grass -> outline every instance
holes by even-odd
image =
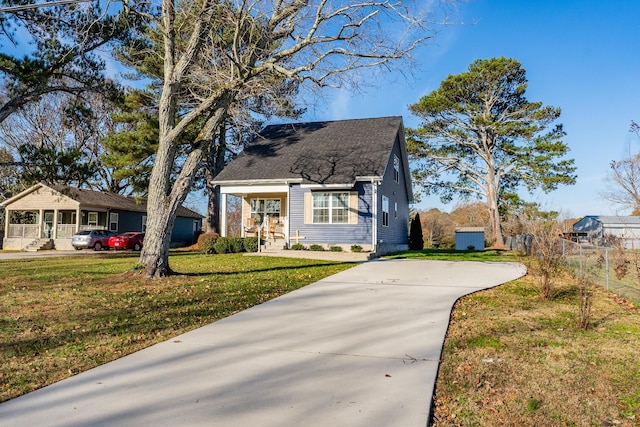
[[[531,276],[462,298],[455,305],[444,346],[434,397],[433,426],[640,426],[640,311],[632,304],[600,288],[594,288],[590,329],[577,328],[580,292],[577,283],[569,275],[557,279],[555,296],[550,302],[540,299],[535,278]],[[152,283],[130,272],[138,257],[121,255],[0,261],[0,385],[0,401],[4,401],[260,303],[345,269],[351,265],[312,260],[190,254],[172,254],[172,268],[183,274]],[[472,252],[427,250],[394,255],[403,258],[494,261],[517,261],[515,255],[499,251]]]
[[[207,255],[182,253],[171,256],[172,268],[181,274],[158,281],[148,281],[131,271],[139,258],[135,255],[101,255],[0,261],[0,387],[0,402],[10,399],[227,316],[296,289],[354,265],[302,259],[247,257],[239,255]]]
[[[593,296],[590,329],[578,329],[579,291],[574,279],[567,275],[557,281],[556,298],[544,302],[538,295],[535,278],[528,276],[520,280],[462,298],[455,305],[443,351],[436,387],[433,426],[640,426],[640,311],[632,304],[600,288],[592,288]]]
[[[453,261],[477,261],[500,262],[517,262],[519,257],[517,253],[512,251],[488,249],[483,251],[464,251],[452,249],[424,249],[420,251],[405,251],[390,255],[384,258],[401,259],[427,259]]]

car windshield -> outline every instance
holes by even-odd
[[[88,230],[84,230],[79,232],[75,234],[79,235],[88,235],[92,232]]]

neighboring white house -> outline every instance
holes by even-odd
[[[573,229],[574,233],[586,233],[586,237],[588,241],[594,244],[602,244],[607,239],[615,239],[620,241],[625,248],[636,249],[640,249],[640,216],[586,216],[573,225]]]

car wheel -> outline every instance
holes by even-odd
[[[83,248],[77,247],[74,246],[74,249],[76,250],[80,250]]]
[[[141,250],[141,246],[140,243],[135,243],[134,248],[133,246],[134,251],[139,251]]]
[[[94,250],[97,251],[103,250],[101,249],[103,248],[101,243],[100,242],[96,242],[94,246]]]

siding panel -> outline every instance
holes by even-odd
[[[298,184],[292,185],[290,193],[290,224],[291,242],[295,244],[296,229],[305,239],[299,242],[305,245],[315,244],[336,245],[350,245],[354,244],[365,245],[371,245],[371,222],[373,210],[371,200],[371,183],[357,183],[351,191],[357,192],[359,218],[357,224],[305,224],[305,211],[304,206],[306,194],[312,193],[309,189],[302,189]]]
[[[408,195],[406,189],[406,178],[403,173],[403,163],[406,159],[403,158],[400,149],[400,140],[396,138],[382,181],[378,187],[378,237],[378,241],[383,244],[401,245],[408,244],[409,224],[409,210]],[[382,226],[382,196],[389,197],[389,226]],[[400,162],[400,167],[399,182],[396,183],[394,177],[394,155],[398,157]],[[397,214],[395,210],[396,203],[398,208]]]

